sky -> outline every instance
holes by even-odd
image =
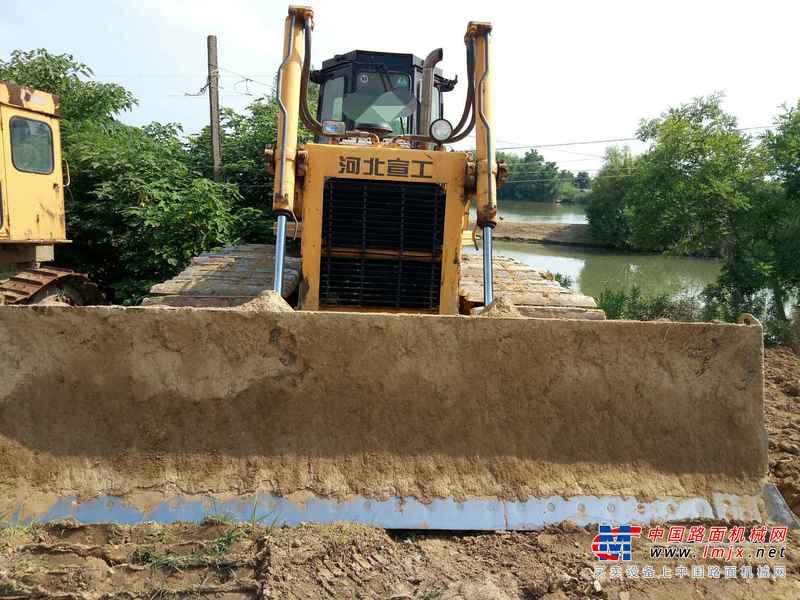
[[[438,46],[444,49],[443,71],[447,78],[457,74],[461,83],[445,97],[445,116],[456,123],[463,107],[466,77],[463,36],[469,20],[492,21],[494,28],[491,42],[497,146],[549,145],[633,137],[641,119],[657,117],[667,108],[716,91],[725,93],[725,108],[736,116],[741,127],[770,126],[782,103],[795,104],[800,94],[798,35],[800,0],[741,0],[535,1],[407,0],[401,3],[372,0],[306,0],[315,10],[313,63],[355,49],[411,52],[422,57]],[[206,77],[206,35],[217,34],[222,75],[221,104],[239,110],[268,90],[281,59],[283,22],[289,3],[275,0],[66,0],[3,0],[0,24],[0,55],[5,59],[12,50],[44,47],[53,52],[67,52],[91,66],[98,79],[117,82],[135,93],[140,105],[121,118],[128,123],[179,122],[187,133],[196,132],[208,122],[208,96],[187,96],[203,87]],[[540,148],[539,152],[565,169],[595,171],[600,167],[606,142]]]

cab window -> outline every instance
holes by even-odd
[[[12,163],[18,171],[41,174],[49,174],[53,172],[54,163],[52,130],[48,124],[41,121],[15,116],[10,119],[10,136]]]
[[[437,119],[442,118],[441,109],[441,93],[438,87],[434,85],[433,88],[432,103],[431,122]]]
[[[411,90],[410,77],[406,74],[384,71],[365,71],[358,72],[354,91],[344,96],[342,105],[344,116],[353,121],[356,127],[367,125],[389,127],[396,136],[407,133],[409,115],[413,114],[416,107],[416,101]]]
[[[338,76],[325,82],[323,87],[322,94],[323,101],[321,111],[321,120],[332,120],[339,121],[343,120],[342,111],[342,105],[344,93],[344,77]]]

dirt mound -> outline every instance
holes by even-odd
[[[521,318],[522,316],[511,299],[505,296],[501,296],[494,299],[494,301],[480,313],[480,317],[486,317],[505,318],[514,317]]]
[[[269,291],[263,293],[249,301],[236,307],[236,310],[253,312],[254,311],[281,312],[293,312],[291,306],[283,299],[281,295],[273,291]]]
[[[171,600],[182,598],[222,598],[229,600],[280,598],[374,598],[401,600],[507,600],[513,598],[619,598],[672,600],[676,598],[796,598],[800,592],[797,534],[792,534],[785,560],[776,563],[787,565],[787,578],[775,580],[651,579],[596,579],[590,547],[595,531],[568,526],[536,533],[435,535],[391,535],[381,530],[355,525],[303,526],[294,529],[272,528],[257,523],[237,527],[223,521],[209,520],[200,525],[80,526],[64,522],[0,531],[0,596],[16,598],[79,598],[85,600],[108,598]],[[649,564],[649,541],[635,544],[634,563]],[[676,566],[665,559],[660,565]]]
[[[766,349],[765,364],[765,406],[766,420],[769,437],[770,474],[795,514],[800,514],[800,356],[786,348]]]

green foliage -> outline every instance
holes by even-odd
[[[524,156],[510,153],[497,152],[497,159],[505,161],[508,169],[508,178],[506,184],[498,191],[499,200],[516,200],[546,202],[567,201],[575,201],[580,199],[583,193],[577,184],[576,178],[570,171],[560,171],[555,163],[546,161],[534,148],[526,152]]]
[[[73,180],[67,203],[69,232],[75,243],[62,253],[61,259],[73,268],[88,271],[92,278],[113,288],[116,302],[137,304],[152,284],[170,277],[186,265],[192,257],[206,250],[238,240],[246,214],[236,210],[240,196],[235,186],[217,184],[202,177],[190,167],[188,153],[177,126],[153,124],[140,128],[117,123],[103,124],[87,121],[71,132],[67,145]]]
[[[272,205],[273,178],[265,172],[264,147],[275,145],[277,138],[277,120],[279,113],[278,103],[273,95],[254,100],[243,114],[226,108],[221,109],[221,135],[223,166],[223,181],[238,186],[240,197],[235,208],[246,212],[248,216],[242,223],[241,236],[248,241],[259,242],[274,241]],[[213,174],[213,162],[211,152],[210,130],[207,126],[201,133],[189,139],[189,152],[191,164],[205,177],[211,178]],[[312,84],[309,89],[310,110],[314,112],[320,86]],[[312,135],[301,125],[297,133],[300,144],[310,140]]]
[[[757,162],[753,160],[749,138],[736,129],[736,119],[722,110],[720,95],[711,95],[670,109],[659,118],[642,122],[638,134],[641,140],[650,143],[649,150],[635,159],[627,151],[609,150],[603,168],[593,182],[591,200],[595,205],[587,212],[591,232],[598,241],[615,247],[700,256],[717,256],[723,241],[732,231],[731,218],[733,213],[748,207],[753,180],[758,177]]]
[[[765,340],[769,343],[788,343],[792,341],[791,318],[785,306],[797,305],[800,294],[800,174],[800,103],[794,107],[786,107],[776,120],[776,129],[765,134],[756,150],[758,156],[753,161],[753,171],[762,176],[751,185],[750,203],[731,214],[732,230],[722,246],[723,269],[718,283],[705,291],[714,317],[733,320],[741,313],[748,312],[760,319],[765,326]]]
[[[89,120],[109,121],[115,114],[132,109],[137,101],[132,94],[117,84],[86,80],[94,75],[92,71],[86,64],[77,61],[69,54],[53,54],[42,48],[29,51],[12,50],[8,60],[0,59],[0,79],[46,91],[59,96],[63,127],[68,130],[71,123]]]
[[[659,319],[666,319],[674,321],[696,321],[702,318],[702,303],[696,298],[685,296],[675,298],[667,294],[660,294],[652,296],[645,296],[639,288],[635,286],[627,290],[623,289],[604,289],[597,299],[598,307],[604,310],[608,319],[619,319],[649,321]]]
[[[702,305],[703,318],[733,321],[745,311],[763,321],[767,343],[785,343],[791,339],[791,317],[786,309],[800,298],[800,171],[800,106],[788,107],[776,118],[775,129],[756,141],[738,131],[735,119],[721,109],[721,96],[714,95],[668,110],[661,118],[642,122],[638,136],[651,144],[646,152],[635,159],[626,151],[609,149],[604,167],[592,183],[591,203],[587,210],[590,233],[597,241],[614,247],[704,256],[721,256],[722,268],[718,283],[705,289]],[[606,293],[602,299],[610,315],[641,318],[665,308],[657,299],[644,299],[634,291]]]
[[[223,165],[223,180],[238,187],[240,196],[235,209],[247,209],[249,217],[242,225],[242,236],[249,241],[260,242],[272,241],[274,237],[272,230],[272,177],[265,172],[264,147],[275,144],[278,109],[277,102],[272,97],[255,100],[243,115],[225,107],[221,112],[221,130]],[[191,164],[206,177],[212,177],[213,165],[211,150],[210,131],[207,126],[200,134],[189,139],[189,151]]]
[[[553,275],[553,279],[559,283],[563,287],[568,288],[572,288],[574,283],[573,278],[568,275],[563,274],[558,272]]]
[[[584,171],[579,171],[575,177],[575,184],[579,190],[586,190],[590,189],[591,185],[591,179],[588,172]]]
[[[211,548],[211,554],[222,555],[230,553],[236,541],[245,535],[245,530],[238,528],[230,528],[215,540]]]
[[[260,101],[247,116],[226,112],[226,148],[230,158],[230,183],[215,183],[208,178],[210,159],[202,144],[210,146],[207,139],[187,143],[179,126],[154,123],[144,127],[130,127],[116,120],[117,114],[134,106],[135,98],[120,85],[91,81],[92,70],[69,55],[54,55],[42,49],[28,52],[14,51],[8,61],[0,61],[0,78],[58,94],[61,100],[63,153],[70,165],[72,183],[66,197],[68,233],[74,244],[59,248],[58,263],[87,273],[118,303],[137,304],[152,284],[173,276],[187,264],[191,257],[209,249],[247,239],[266,239],[269,227],[269,181],[263,169],[263,146],[274,137],[274,102]]]
[[[738,130],[735,118],[721,110],[721,95],[711,95],[671,109],[660,118],[642,122],[639,132],[640,140],[652,143],[650,148],[641,158],[642,164],[632,181],[626,211],[630,229],[630,243],[640,249],[709,256],[717,255],[723,237],[730,233],[730,212],[748,206],[747,184],[750,180],[748,170],[750,154],[748,137]]]
[[[586,209],[590,235],[596,241],[604,245],[621,248],[629,247],[630,227],[625,207],[630,203],[631,179],[635,177],[642,161],[632,156],[628,148],[611,147],[607,149],[604,165],[593,181],[589,204]]]

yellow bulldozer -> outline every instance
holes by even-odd
[[[438,71],[441,49],[421,60],[411,55],[358,51],[337,55],[311,72],[313,13],[308,7],[289,7],[276,94],[280,105],[277,145],[265,153],[274,178],[277,244],[240,246],[198,256],[182,275],[154,287],[145,307],[2,307],[0,316],[0,515],[13,522],[70,518],[85,522],[198,521],[211,515],[292,525],[302,522],[358,521],[388,528],[469,530],[534,529],[561,522],[622,524],[695,519],[793,521],[778,492],[767,481],[767,441],[764,423],[762,328],[753,318],[737,324],[608,321],[591,300],[565,290],[540,272],[493,255],[492,230],[497,218],[496,189],[503,172],[496,162],[492,114],[491,25],[472,21],[466,31],[467,94],[462,116],[455,126],[443,119],[443,97],[456,83]],[[475,153],[447,150],[474,130]],[[312,81],[321,87],[316,114],[307,105]],[[299,121],[314,135],[314,142],[298,146]],[[481,254],[466,252],[463,242],[480,237]],[[477,218],[473,228],[467,215],[474,201]],[[299,250],[286,239],[301,234]]]
[[[64,204],[64,188],[69,184],[68,169],[62,167],[60,142],[58,98],[48,93],[0,81],[0,304],[43,304],[82,305],[102,303],[103,299],[96,286],[90,283],[85,275],[62,268],[41,264],[54,261],[54,245],[67,243]]]

